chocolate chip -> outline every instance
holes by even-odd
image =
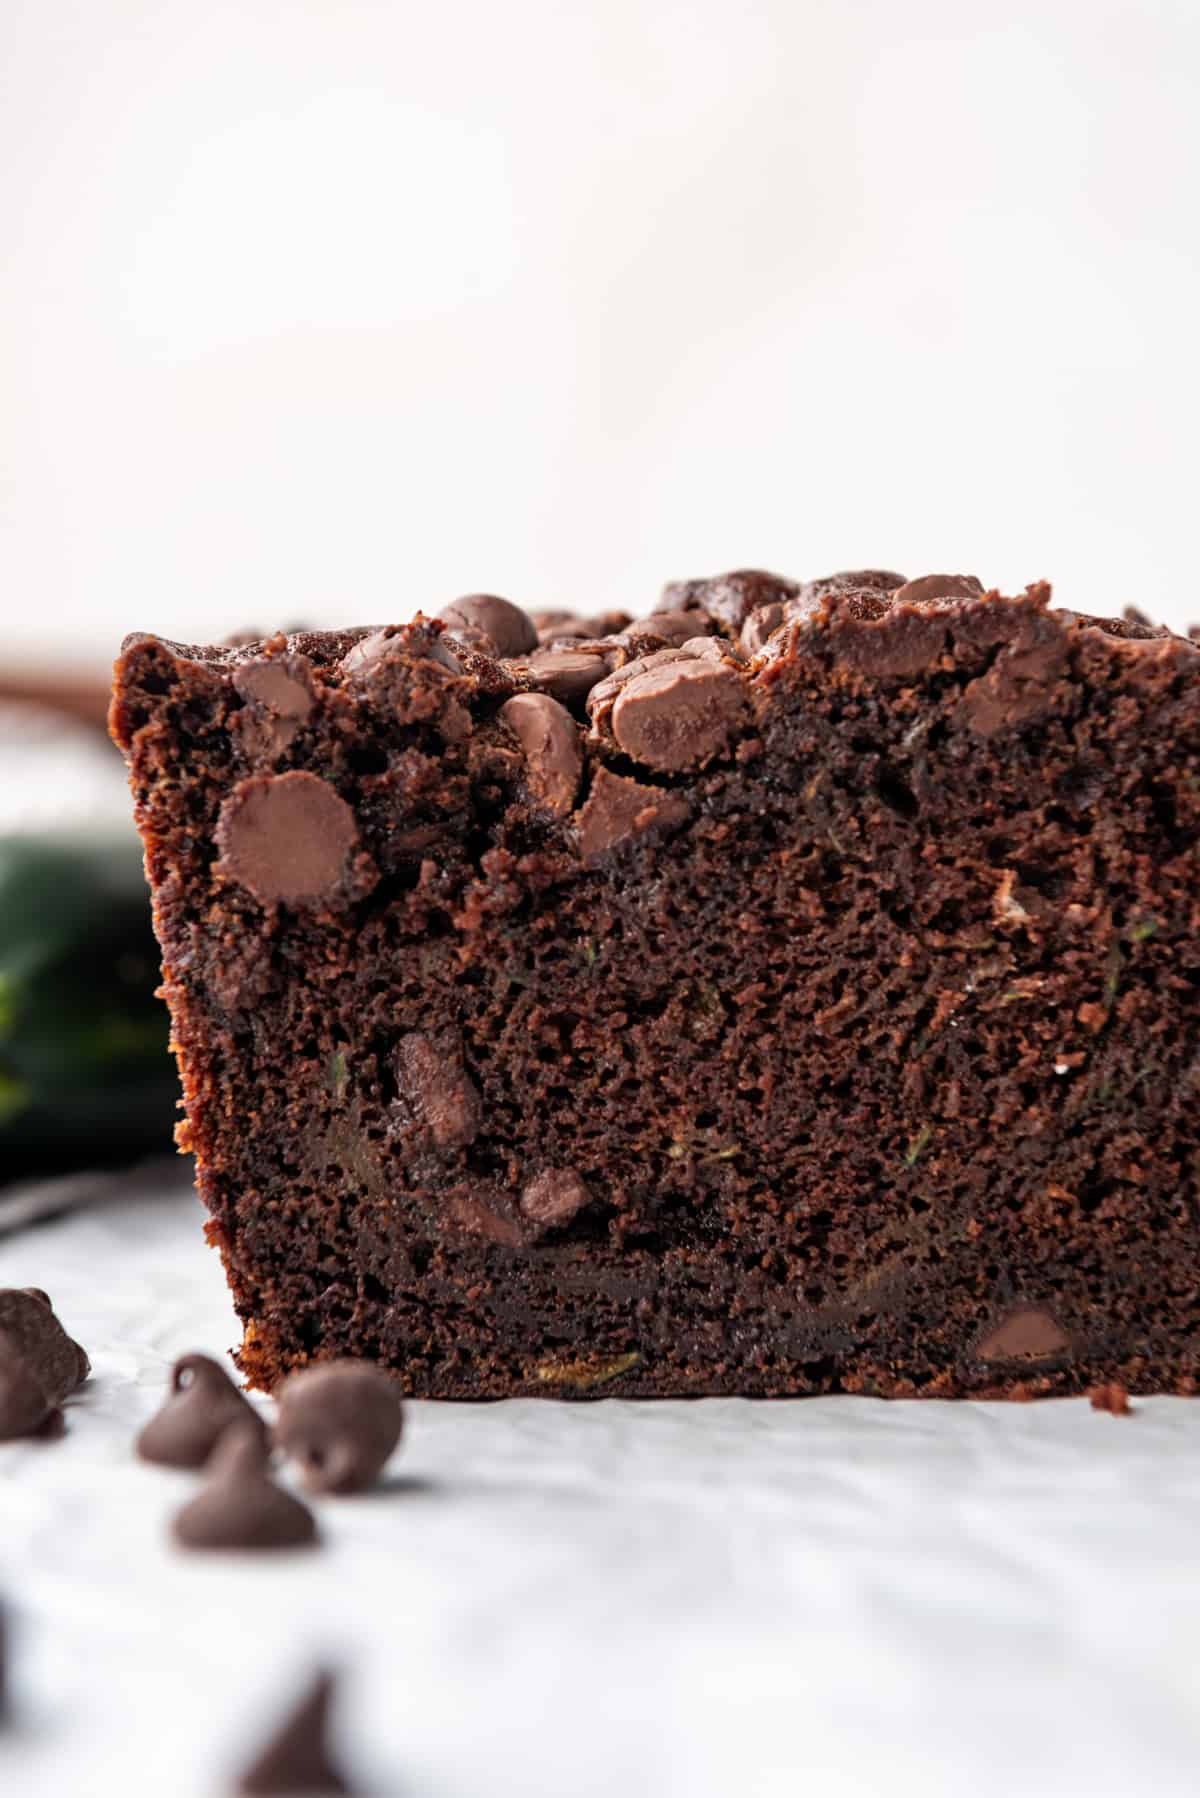
[[[533,612],[529,615],[541,643],[551,642],[558,637],[579,634],[582,621],[572,612],[564,610],[541,610]]]
[[[1054,618],[1073,620],[1080,629],[1096,629],[1123,642],[1141,642],[1156,643],[1172,637],[1173,633],[1164,626],[1156,626],[1135,607],[1127,606],[1120,617],[1106,617],[1084,614],[1065,608],[1054,608]]]
[[[839,659],[871,679],[910,679],[933,668],[946,653],[947,626],[944,615],[935,607],[893,609],[885,596],[847,592],[829,602],[834,609],[834,624],[839,627],[835,640]],[[843,628],[848,624],[854,626],[865,621],[872,629]],[[871,610],[859,610],[859,600],[866,600]]]
[[[530,654],[538,645],[537,630],[528,614],[508,600],[492,595],[478,594],[463,597],[442,609],[438,616],[452,633],[468,642],[481,645],[500,657],[515,657]]]
[[[598,618],[564,617],[563,621],[539,632],[539,646],[544,647],[577,647],[582,644],[611,640],[630,625],[629,615],[622,613],[609,613]]]
[[[451,641],[442,635],[431,638],[424,646],[424,656],[453,675],[461,675],[464,671],[462,658],[455,652]]]
[[[934,574],[912,580],[900,586],[893,594],[893,602],[897,605],[909,604],[916,605],[928,604],[945,600],[968,599],[981,597],[985,589],[975,576]]]
[[[333,1692],[333,1678],[328,1672],[320,1672],[242,1775],[235,1790],[245,1798],[296,1798],[300,1793],[315,1798],[336,1794],[348,1794],[353,1790],[331,1757],[327,1742],[329,1713]]]
[[[671,609],[657,611],[635,621],[621,634],[627,637],[655,637],[668,647],[677,647],[688,639],[702,635],[709,622],[705,612],[694,609]]]
[[[274,1443],[288,1458],[296,1462],[305,1485],[311,1492],[344,1494],[366,1490],[375,1481],[400,1439],[404,1416],[397,1384],[376,1366],[348,1359],[312,1365],[289,1376],[279,1390]]]
[[[869,622],[881,619],[892,610],[892,596],[875,588],[858,588],[848,587],[836,589],[820,597],[800,596],[790,609],[790,619],[801,621],[826,611],[832,611],[840,618],[849,618],[857,622]]]
[[[888,596],[905,584],[905,577],[892,571],[868,570],[843,571],[804,582],[798,590],[798,596],[805,602],[819,601],[838,593],[875,591]]]
[[[704,636],[686,639],[680,646],[685,654],[698,658],[744,666],[747,659],[740,646],[721,636]]]
[[[380,664],[394,650],[399,651],[402,645],[397,636],[397,627],[385,627],[369,633],[353,644],[341,658],[340,666],[345,673],[355,675],[365,674]]]
[[[1069,654],[1067,637],[1056,614],[1032,613],[1022,618],[1018,634],[1003,647],[985,673],[968,682],[962,691],[958,711],[977,735],[989,737],[1040,718],[1064,700],[1063,677]]]
[[[804,584],[796,598],[785,603],[785,622],[802,622],[828,614],[839,620],[851,619],[855,622],[871,622],[881,619],[892,610],[893,598],[885,583],[900,578],[882,571],[849,571]]]
[[[647,670],[623,686],[614,703],[611,724],[616,744],[636,761],[654,769],[671,772],[700,767],[722,751],[745,712],[745,695],[739,674],[728,666],[693,659]]]
[[[630,660],[611,672],[594,687],[587,697],[586,707],[595,735],[605,734],[611,718],[612,709],[621,690],[627,683],[652,668],[693,660],[690,652],[681,648],[667,648]]]
[[[264,904],[317,905],[334,899],[350,879],[352,855],[358,846],[358,832],[353,810],[328,782],[309,772],[296,770],[279,775],[251,777],[240,782],[221,807],[215,840],[222,855],[216,871],[246,887]]]
[[[527,1232],[513,1212],[510,1198],[497,1187],[477,1183],[469,1188],[464,1186],[453,1189],[446,1194],[446,1212],[452,1222],[469,1234],[508,1248],[524,1247]]]
[[[461,1054],[448,1043],[437,1043],[424,1033],[414,1032],[402,1036],[396,1046],[394,1063],[400,1100],[406,1104],[417,1123],[427,1129],[438,1148],[467,1147],[477,1136],[482,1118],[478,1091],[462,1062]]]
[[[508,700],[501,706],[499,716],[515,734],[524,752],[526,777],[530,792],[539,806],[559,816],[569,812],[574,803],[582,772],[582,757],[579,740],[579,728],[564,707],[546,693],[521,693]]]
[[[585,618],[581,622],[579,628],[588,635],[597,639],[601,639],[613,636],[629,626],[632,616],[627,612],[619,610],[612,610],[607,612]]]
[[[0,1441],[36,1435],[44,1429],[57,1409],[45,1393],[28,1363],[7,1352],[0,1352]]]
[[[314,708],[315,700],[310,683],[311,665],[301,656],[261,658],[239,667],[234,676],[234,687],[246,702],[255,745],[270,754],[278,754],[288,747]]]
[[[782,602],[773,602],[755,610],[747,619],[741,628],[739,641],[742,648],[750,657],[762,653],[771,637],[788,621],[788,614]]]
[[[578,814],[581,853],[585,862],[590,863],[627,842],[655,829],[667,830],[681,825],[688,818],[690,807],[682,794],[645,785],[602,768],[595,773],[588,798]]]
[[[407,626],[385,626],[369,633],[354,643],[341,659],[340,666],[345,673],[362,677],[369,674],[392,656],[407,655],[431,662],[448,674],[462,674],[462,660],[440,634],[434,636],[427,621]]]
[[[539,1173],[524,1187],[519,1201],[522,1212],[535,1223],[552,1226],[570,1222],[588,1202],[591,1196],[585,1183],[573,1168],[547,1168]]]
[[[1047,1310],[1039,1307],[1025,1306],[1016,1309],[984,1335],[977,1344],[975,1354],[981,1360],[1043,1360],[1069,1352],[1071,1346],[1069,1337]]]
[[[799,590],[794,582],[763,570],[742,569],[705,579],[674,583],[665,588],[662,597],[663,607],[698,607],[737,634],[747,619],[759,607],[794,597]]]
[[[283,1549],[312,1545],[317,1537],[315,1522],[306,1505],[274,1483],[267,1472],[266,1453],[261,1435],[247,1424],[235,1423],[225,1430],[213,1454],[209,1480],[199,1494],[175,1516],[172,1532],[179,1545],[190,1550]]]
[[[610,669],[610,662],[598,645],[593,649],[550,648],[537,650],[530,658],[527,665],[528,673],[541,689],[566,705],[582,701],[596,684],[606,677]]]
[[[265,1448],[267,1433],[264,1421],[216,1360],[197,1352],[180,1358],[172,1367],[169,1397],[137,1437],[136,1452],[141,1459],[155,1464],[189,1468],[203,1467],[226,1429],[237,1424],[257,1431]]]
[[[88,1377],[90,1366],[86,1353],[64,1330],[44,1293],[37,1289],[0,1289],[0,1352],[6,1361],[20,1364],[27,1368],[50,1407],[57,1406]]]

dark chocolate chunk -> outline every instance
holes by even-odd
[[[663,591],[662,606],[671,609],[698,607],[735,633],[739,632],[750,614],[759,607],[791,598],[799,591],[796,583],[763,570],[742,569],[709,578],[669,584]]]
[[[199,1494],[178,1513],[173,1524],[173,1536],[181,1547],[192,1550],[279,1550],[313,1545],[318,1538],[313,1516],[301,1501],[277,1485],[269,1475],[265,1447],[260,1433],[248,1424],[234,1423],[221,1436],[209,1465],[209,1479]]]
[[[4,1358],[25,1365],[51,1408],[57,1406],[88,1377],[90,1366],[85,1350],[67,1335],[44,1293],[38,1289],[0,1289],[0,1352]]]
[[[478,594],[464,597],[443,608],[439,616],[451,633],[469,643],[483,646],[499,657],[517,657],[530,654],[538,645],[537,629],[529,615],[510,601],[494,595]]]
[[[266,1424],[219,1363],[207,1355],[196,1353],[179,1358],[172,1369],[169,1395],[157,1414],[147,1423],[136,1440],[136,1452],[141,1459],[156,1464],[189,1468],[203,1468],[224,1431],[234,1424],[256,1430],[265,1446],[267,1438]]]
[[[333,1760],[327,1743],[329,1714],[333,1692],[333,1678],[328,1672],[320,1673],[242,1775],[235,1790],[245,1798],[319,1798],[323,1795],[348,1794],[353,1790]]]
[[[652,829],[671,829],[683,823],[691,812],[688,802],[680,793],[642,785],[636,781],[601,768],[596,771],[587,800],[578,814],[581,853],[585,862],[589,863]]]
[[[981,597],[985,590],[982,584],[976,577],[957,574],[933,574],[908,581],[896,589],[893,595],[893,603],[897,605],[918,605]]]
[[[396,1047],[394,1063],[400,1101],[405,1104],[416,1122],[427,1130],[439,1149],[467,1147],[477,1136],[482,1119],[478,1090],[464,1066],[458,1049],[444,1041],[439,1043],[421,1032],[412,1032],[401,1037]]]
[[[7,1351],[0,1351],[0,1441],[40,1434],[57,1409],[41,1386],[30,1364]]]
[[[642,765],[669,773],[703,766],[724,750],[747,709],[743,683],[735,669],[723,664],[695,658],[675,664],[646,670],[622,687],[613,705],[611,727],[618,746]]]
[[[499,715],[516,736],[524,752],[527,784],[537,804],[555,815],[563,816],[573,807],[582,772],[582,759],[578,727],[568,711],[548,693],[519,693],[501,706]]]
[[[598,645],[593,650],[563,647],[539,649],[528,659],[528,672],[540,688],[565,704],[582,701],[596,684],[607,676],[610,669],[609,661]]]
[[[352,809],[328,782],[307,771],[294,770],[280,775],[254,776],[240,782],[221,807],[216,839],[221,856],[217,871],[247,888],[264,904],[319,905],[333,901],[350,877],[352,857],[358,846],[358,829]]]
[[[573,1168],[546,1168],[531,1179],[521,1192],[520,1207],[525,1216],[538,1224],[553,1226],[570,1222],[588,1203],[591,1196],[584,1181]]]
[[[1046,1309],[1033,1306],[1025,1306],[1013,1310],[979,1340],[974,1352],[979,1360],[1044,1360],[1069,1352],[1071,1346],[1069,1337]]]
[[[288,1377],[278,1392],[278,1411],[274,1434],[275,1445],[298,1466],[305,1486],[312,1492],[341,1494],[365,1491],[375,1481],[400,1439],[404,1417],[398,1384],[369,1362],[343,1360],[314,1364]]]

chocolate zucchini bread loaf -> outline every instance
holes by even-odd
[[[802,584],[745,572],[670,587],[655,614],[587,623],[477,595],[410,624],[201,650],[134,635],[119,658],[111,727],[130,764],[187,1112],[181,1128],[245,1329],[241,1367],[264,1388],[311,1357],[374,1356],[418,1395],[1019,1394],[1078,1391],[1100,1381],[1190,1393],[1200,1370],[1200,886],[1200,650],[1131,613],[1116,622],[1051,610],[1045,585],[1005,599],[970,577],[855,573]]]

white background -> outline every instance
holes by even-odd
[[[133,626],[195,640],[245,625],[381,621],[483,586],[529,603],[650,604],[662,579],[755,562],[804,576],[847,565],[966,569],[1009,589],[1046,575],[1063,603],[1112,612],[1131,599],[1177,624],[1199,615],[1195,535],[1200,295],[1200,6],[1189,0],[260,0],[2,0],[0,21],[0,650],[104,660]]]

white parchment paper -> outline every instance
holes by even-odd
[[[157,1403],[171,1358],[190,1348],[222,1353],[237,1335],[217,1258],[202,1243],[200,1206],[183,1184],[163,1184],[0,1239],[0,1284],[41,1284],[93,1358],[94,1379],[70,1404],[62,1441],[0,1445],[0,1586],[11,1612],[14,1724],[0,1736],[0,1791],[60,1798],[219,1793],[317,1661],[345,1669],[336,1740],[363,1790],[418,1798],[792,1798],[792,1794],[1194,1794],[1200,1777],[1200,1406],[1171,1398],[1138,1403],[1136,1417],[1116,1420],[1076,1401],[1012,1406],[863,1401],[411,1405],[406,1439],[378,1493],[320,1505],[323,1549],[285,1562],[178,1556],[166,1524],[195,1480],[135,1462],[130,1439]]]

